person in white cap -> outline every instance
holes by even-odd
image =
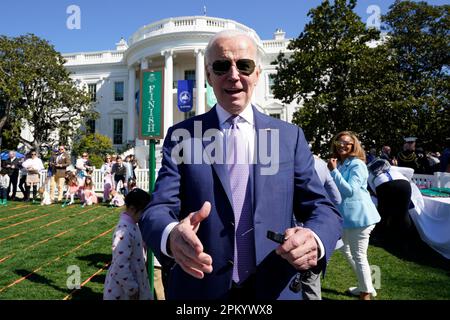
[[[416,142],[417,138],[415,137],[408,137],[404,138],[405,143],[403,147],[403,151],[399,152],[397,156],[398,162],[398,166],[403,167],[408,167],[414,169],[414,171],[417,171],[418,167],[416,152],[415,153],[416,146]]]

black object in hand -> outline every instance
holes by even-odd
[[[285,237],[284,234],[278,233],[268,230],[267,233],[267,238],[273,241],[281,244],[285,241]]]

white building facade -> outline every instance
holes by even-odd
[[[261,40],[253,29],[232,20],[202,16],[190,16],[165,19],[142,27],[130,37],[127,43],[123,38],[116,45],[116,50],[95,52],[86,52],[63,54],[67,61],[65,65],[79,85],[87,87],[100,115],[99,119],[87,123],[95,132],[111,137],[114,147],[119,150],[124,150],[128,147],[143,146],[145,142],[138,139],[139,120],[136,108],[136,94],[140,86],[140,71],[146,69],[159,69],[164,71],[164,126],[165,132],[171,126],[195,114],[201,114],[212,108],[206,104],[206,87],[204,53],[209,39],[216,33],[225,29],[237,29],[249,34],[256,40],[261,58],[262,68],[261,76],[251,101],[263,112],[286,121],[291,122],[294,113],[299,106],[294,102],[286,106],[274,98],[271,92],[271,77],[276,71],[271,62],[275,60],[280,51],[286,52],[289,41],[281,30],[277,30],[272,40]],[[177,105],[177,80],[195,80],[194,97],[194,109],[189,113],[179,112]]]

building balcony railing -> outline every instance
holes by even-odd
[[[128,45],[131,46],[136,43],[151,37],[166,34],[198,31],[201,32],[210,32],[214,33],[226,29],[237,29],[254,35],[257,41],[261,41],[254,30],[244,25],[231,20],[202,16],[192,16],[190,17],[169,18],[145,26],[141,28],[129,38]]]
[[[85,64],[110,63],[120,63],[123,59],[124,52],[110,51],[103,51],[101,52],[80,53],[74,54],[63,54],[63,56],[66,60],[66,66]]]

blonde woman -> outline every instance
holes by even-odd
[[[358,287],[349,289],[351,294],[359,294],[360,300],[370,300],[371,296],[375,296],[376,292],[372,284],[371,272],[367,257],[367,252],[370,235],[376,224],[380,221],[380,217],[367,189],[368,171],[365,162],[365,153],[355,133],[348,131],[342,131],[333,138],[331,147],[332,157],[328,162],[328,167],[342,197],[342,201],[338,206],[344,221],[343,226],[343,239],[344,245],[341,249],[357,276],[358,282]]]

